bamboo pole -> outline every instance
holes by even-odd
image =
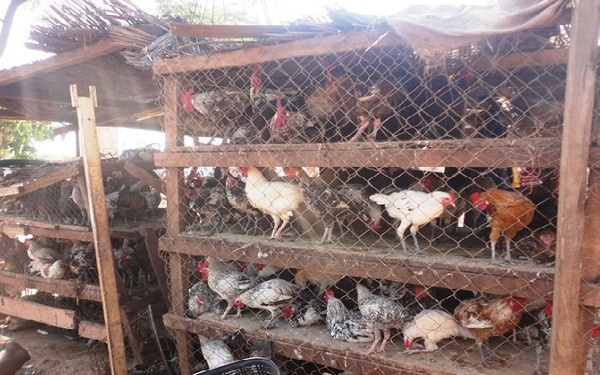
[[[597,52],[598,0],[576,0],[572,20],[571,43],[568,59],[563,137],[560,168],[560,185],[559,189],[557,257],[554,290],[553,326],[550,357],[550,375],[582,375],[585,369],[585,351],[583,325],[580,316],[582,309],[580,305],[581,267],[585,215],[584,209],[592,116],[596,81]]]
[[[82,140],[82,151],[88,198],[90,209],[88,213],[92,227],[94,240],[105,324],[107,332],[110,368],[113,375],[123,375],[127,373],[125,349],[115,274],[113,251],[109,231],[108,218],[106,209],[104,188],[102,178],[101,162],[97,135],[94,109],[97,105],[95,86],[89,86],[90,97],[78,97],[77,85],[71,84],[70,89],[72,106],[76,107],[80,132]]]

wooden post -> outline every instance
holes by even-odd
[[[166,231],[169,238],[174,238],[180,234],[183,226],[183,216],[185,212],[182,202],[184,181],[182,168],[166,168],[165,184],[167,203]],[[179,84],[176,76],[170,75],[165,78],[164,92],[165,134],[165,142],[166,150],[171,150],[176,147],[183,145],[183,135],[178,124],[178,114],[179,108],[177,103]],[[169,268],[170,272],[169,279],[171,311],[178,316],[184,316],[186,303],[185,299],[189,288],[189,271],[184,257],[180,254],[169,253]],[[181,375],[187,375],[191,373],[192,354],[190,350],[191,344],[190,335],[184,331],[176,330],[175,336]]]
[[[585,215],[584,210],[591,127],[596,81],[596,69],[597,33],[599,4],[598,0],[576,0],[572,20],[571,41],[567,70],[563,140],[561,153],[558,213],[558,230],[556,271],[554,282],[554,295],[553,324],[550,358],[550,375],[580,375],[584,373],[586,352],[583,338],[585,336],[581,319],[580,295],[581,267]]]
[[[166,263],[159,255],[159,247],[157,231],[152,228],[146,228],[145,233],[145,242],[147,254],[153,270],[156,276],[162,296],[166,306],[169,306],[169,292],[167,280]]]
[[[108,218],[106,208],[100,156],[96,128],[94,108],[97,104],[96,94],[94,85],[89,87],[90,97],[78,97],[77,85],[71,84],[70,89],[72,106],[77,108],[79,128],[82,140],[82,150],[88,198],[90,204],[89,217],[92,226],[103,306],[103,310],[108,342],[111,372],[114,375],[122,375],[127,373],[126,357],[115,273],[113,251],[109,231]]]

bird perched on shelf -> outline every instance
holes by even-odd
[[[299,288],[297,285],[283,279],[275,278],[263,282],[247,290],[240,295],[237,300],[247,307],[270,311],[270,318],[265,325],[265,329],[273,328],[278,315],[279,310],[284,306],[288,304],[298,296]]]
[[[196,318],[206,312],[212,311],[220,297],[209,288],[207,280],[204,279],[199,281],[189,289],[188,298],[188,308],[187,315],[192,318]]]
[[[408,251],[404,237],[404,233],[410,226],[410,232],[415,244],[416,252],[421,251],[416,236],[419,227],[429,223],[443,214],[446,207],[455,205],[456,198],[454,194],[440,191],[436,191],[428,193],[410,190],[403,190],[388,195],[382,194],[374,194],[370,196],[371,200],[385,207],[390,217],[400,220],[400,224],[396,230],[397,235],[401,241],[404,253],[408,256]]]
[[[226,184],[226,196],[229,203],[234,209],[244,214],[246,221],[243,231],[244,234],[256,234],[261,213],[251,205],[245,192],[245,183],[240,179],[235,178],[232,172],[232,168],[230,168],[227,175]],[[236,168],[236,174],[238,172]]]
[[[61,252],[55,249],[48,246],[42,244],[41,242],[34,239],[28,239],[24,242],[27,249],[27,254],[29,258],[33,261],[52,262],[59,260],[62,256]]]
[[[392,328],[401,328],[406,320],[409,316],[408,311],[403,306],[388,299],[382,296],[374,295],[366,286],[358,284],[356,288],[357,292],[357,300],[359,309],[365,319],[371,326],[375,338],[372,345],[366,354],[368,355],[376,351],[377,345],[380,344],[377,351],[381,352],[385,352],[385,345],[390,338]],[[380,332],[383,331],[383,339]]]
[[[64,279],[66,275],[67,270],[69,269],[69,265],[68,261],[64,259],[54,261],[34,260],[30,261],[30,271],[34,274],[38,274],[42,277],[46,279]]]
[[[483,192],[475,192],[470,195],[471,202],[479,209],[486,212],[490,219],[491,232],[489,237],[491,246],[492,256],[492,261],[495,261],[496,257],[495,251],[497,242],[500,236],[504,236],[506,244],[506,248],[505,261],[511,261],[510,248],[510,243],[517,233],[528,226],[533,219],[535,212],[535,204],[521,193],[494,188]]]
[[[326,289],[324,297],[327,306],[326,313],[326,323],[332,338],[336,340],[352,342],[372,342],[374,337],[372,328],[358,310],[349,311],[340,299],[336,298],[333,289]]]
[[[529,236],[520,240],[515,243],[515,248],[523,254],[528,259],[538,262],[551,264],[555,257],[557,235],[555,230],[550,228],[549,228],[536,231]]]
[[[524,312],[524,306],[527,300],[520,297],[507,297],[497,299],[487,300],[483,298],[477,298],[462,301],[456,308],[454,312],[454,318],[465,328],[471,331],[479,348],[482,362],[485,366],[494,363],[494,358],[486,344],[487,340],[492,337],[499,336],[511,331],[517,326]]]
[[[202,355],[206,361],[209,369],[213,369],[235,361],[231,350],[225,342],[221,340],[217,339],[210,339],[202,335],[197,335],[200,342]]]
[[[200,272],[207,272],[208,287],[228,303],[228,305],[221,317],[222,320],[226,319],[229,312],[235,305],[237,308],[237,312],[234,318],[240,318],[242,305],[235,302],[241,293],[252,287],[252,281],[234,266],[212,257],[207,257],[204,262],[199,263]]]
[[[246,184],[245,189],[246,195],[251,205],[265,214],[270,215],[274,222],[273,230],[270,239],[280,240],[283,231],[293,215],[293,211],[297,209],[304,199],[302,191],[297,185],[278,181],[268,181],[256,167],[239,167]]]
[[[308,303],[298,300],[286,305],[282,309],[282,313],[285,320],[289,322],[292,327],[306,327],[311,326],[323,321],[324,315],[324,307],[315,299],[311,299]]]
[[[432,352],[438,350],[437,343],[444,339],[456,336],[461,336],[466,338],[475,339],[475,336],[466,328],[462,326],[447,312],[440,310],[433,309],[431,310],[424,310],[419,313],[408,323],[403,328],[403,333],[405,348],[404,353],[409,354],[421,352]],[[424,339],[424,349],[411,349],[416,339]]]
[[[95,249],[93,243],[85,244],[77,242],[76,241],[70,251],[70,260],[69,264],[71,272],[79,278],[87,280],[94,273],[96,266]]]
[[[271,136],[271,142],[276,143],[298,143],[317,142],[320,140],[322,132],[310,118],[300,112],[291,112],[283,105],[281,99],[278,98],[276,104],[276,112],[269,122],[268,126]]]

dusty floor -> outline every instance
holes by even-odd
[[[72,375],[95,374],[94,364],[105,355],[101,348],[86,344],[86,339],[77,338],[71,331],[40,325],[40,326],[14,332],[4,332],[4,334],[14,339],[28,351],[32,358],[17,374],[22,375]],[[40,333],[40,331],[49,333],[48,334]]]

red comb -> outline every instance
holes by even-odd
[[[591,333],[591,338],[593,339],[597,338],[600,334],[600,327],[598,325],[594,325],[592,328]]]
[[[479,192],[476,192],[472,193],[469,197],[471,202],[474,203],[479,199],[480,195],[480,193]]]
[[[187,112],[191,112],[193,109],[192,100],[194,95],[194,91],[191,87],[184,92],[180,95],[180,102],[184,107],[184,108]]]
[[[288,320],[292,318],[293,312],[293,307],[290,305],[286,305],[282,308],[282,312],[285,319]]]
[[[255,88],[260,88],[262,85],[261,72],[262,74],[261,69],[259,65],[257,64],[253,64],[252,67],[251,85]]]
[[[553,301],[551,300],[546,300],[545,306],[544,307],[544,311],[547,317],[552,317],[553,305]]]

